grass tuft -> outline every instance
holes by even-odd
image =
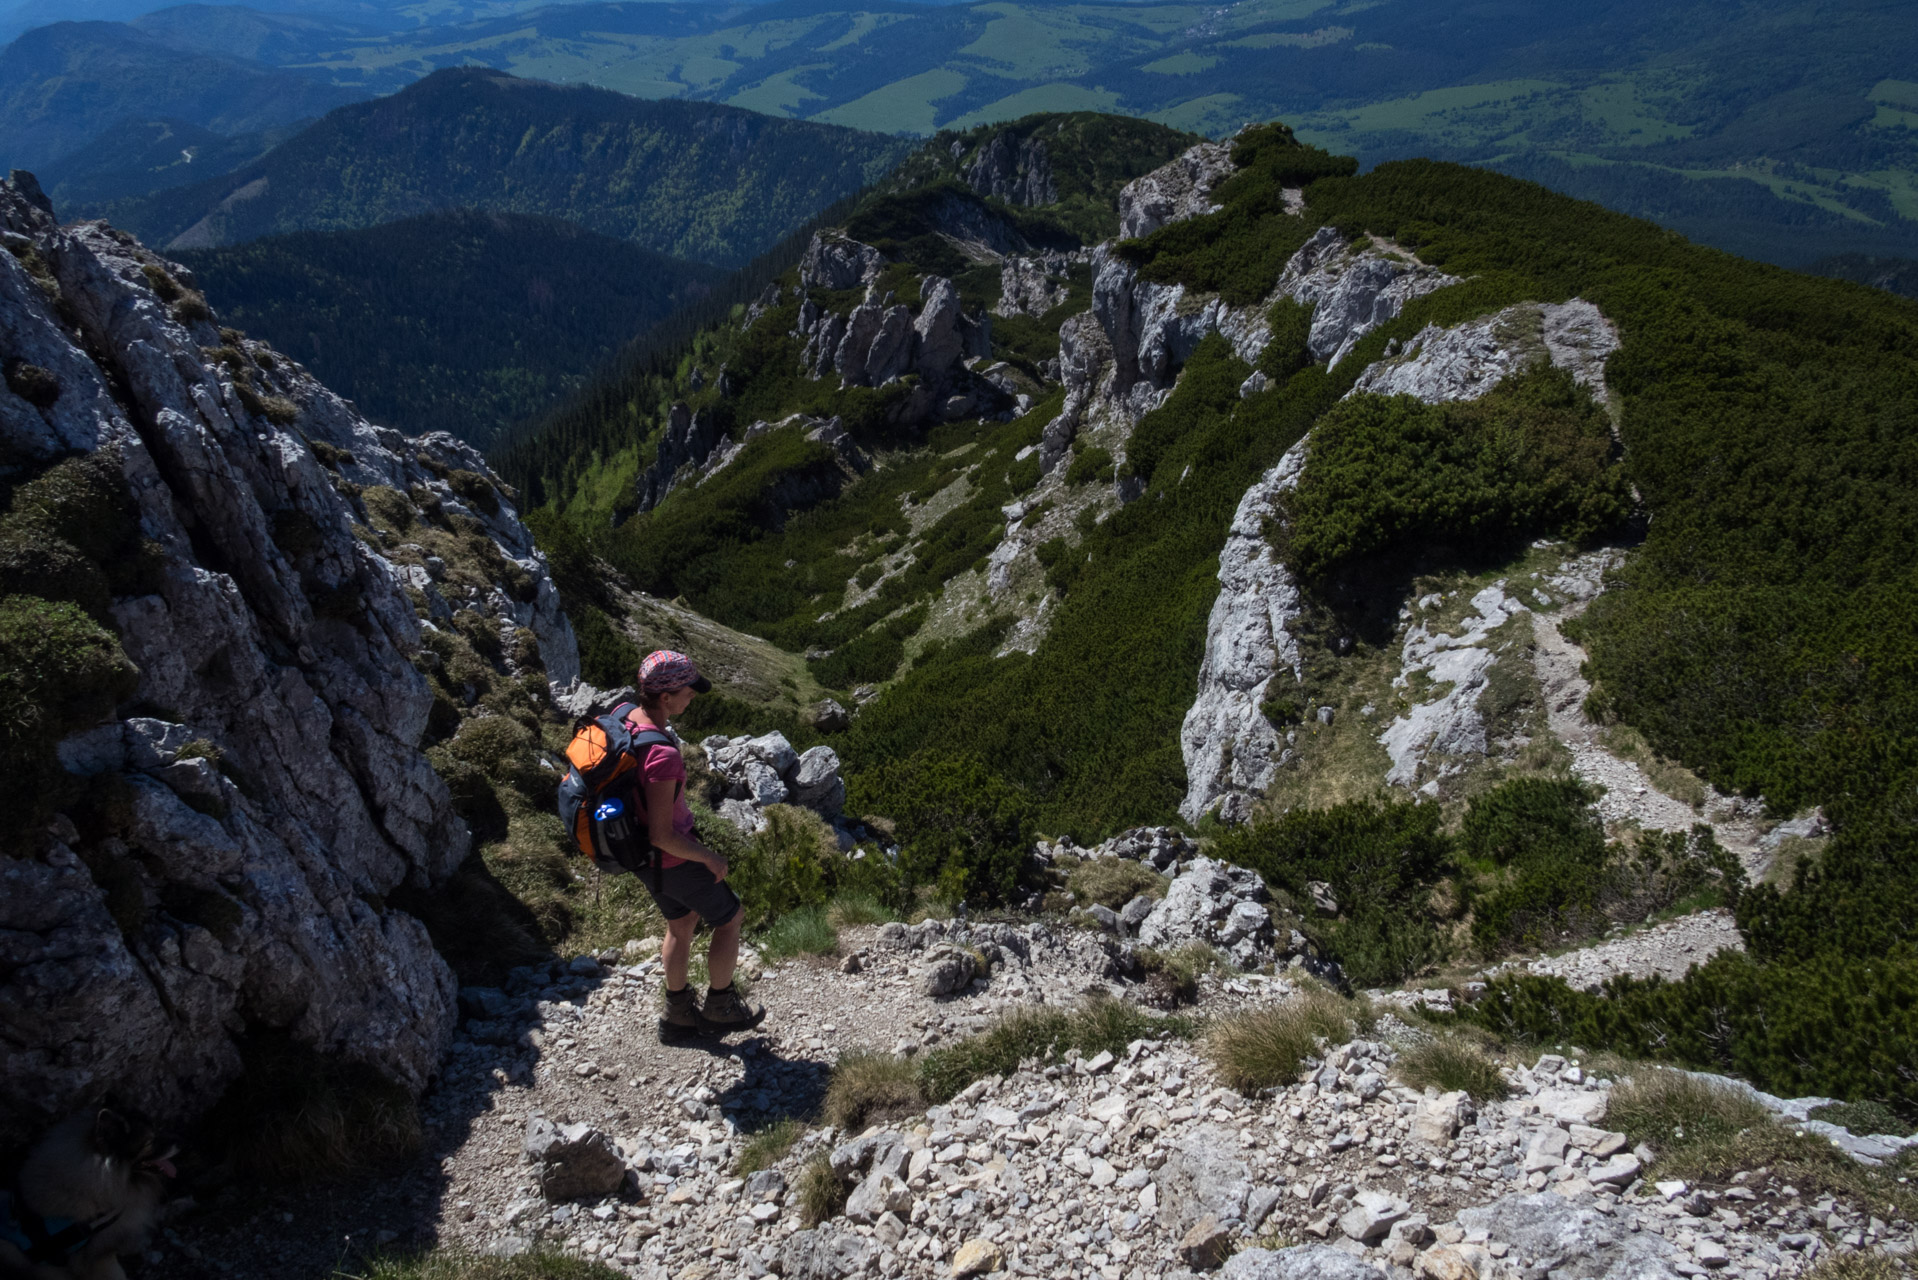
[[[1066,885],[1081,905],[1099,904],[1116,911],[1122,908],[1134,898],[1141,895],[1159,899],[1164,897],[1169,881],[1138,862],[1117,858],[1093,858],[1083,862],[1070,872]]]
[[[1501,1075],[1497,1064],[1481,1046],[1463,1038],[1439,1037],[1419,1044],[1399,1053],[1397,1061],[1397,1074],[1409,1086],[1416,1089],[1434,1088],[1441,1092],[1463,1091],[1475,1101],[1482,1102],[1505,1098],[1509,1093],[1509,1087]]]
[[[1909,1264],[1877,1250],[1857,1252],[1828,1253],[1813,1267],[1803,1274],[1803,1280],[1903,1280],[1911,1275]]]
[[[1321,1043],[1334,1044],[1350,1041],[1365,1014],[1331,991],[1310,989],[1283,1003],[1255,1008],[1215,1022],[1206,1038],[1204,1049],[1226,1086],[1247,1094],[1266,1088],[1295,1082],[1305,1059],[1318,1053]]]
[[[1918,1214],[1918,1195],[1897,1175],[1909,1172],[1897,1164],[1873,1168],[1860,1164],[1827,1141],[1775,1120],[1770,1112],[1738,1090],[1677,1071],[1645,1065],[1612,1091],[1607,1120],[1635,1143],[1645,1142],[1658,1154],[1653,1168],[1657,1177],[1700,1182],[1726,1181],[1739,1172],[1765,1167],[1809,1196],[1826,1195],[1851,1199],[1885,1216],[1894,1213],[1908,1218]]]
[[[771,1167],[786,1155],[806,1130],[806,1126],[796,1119],[786,1118],[778,1121],[751,1134],[744,1143],[733,1170],[735,1177],[745,1177]]]
[[[843,1211],[849,1189],[832,1168],[828,1154],[822,1151],[808,1163],[800,1175],[794,1192],[803,1226],[810,1228],[829,1220]]]
[[[1197,1001],[1199,977],[1225,964],[1224,958],[1214,949],[1203,942],[1194,942],[1166,951],[1144,948],[1137,952],[1138,961],[1148,975],[1145,996],[1147,1002],[1161,1008],[1177,1008]]]
[[[876,895],[861,893],[845,893],[835,898],[828,908],[828,918],[835,927],[842,928],[889,922],[896,917]]]
[[[832,955],[838,950],[838,935],[825,910],[818,907],[806,907],[786,913],[759,935],[755,944],[765,960],[772,962],[803,954]]]
[[[946,1101],[975,1081],[991,1075],[1009,1075],[1028,1059],[1054,1059],[1075,1048],[1087,1056],[1103,1051],[1119,1053],[1134,1039],[1191,1038],[1196,1025],[1186,1017],[1156,1015],[1118,999],[1094,997],[1072,1013],[1033,1005],[1013,1011],[988,1030],[925,1055],[918,1068],[919,1087],[930,1101]]]
[[[856,1051],[843,1055],[835,1065],[821,1106],[825,1122],[853,1134],[876,1122],[902,1118],[917,1113],[925,1106],[912,1061],[903,1057],[868,1051]]]
[[[339,1273],[347,1280],[617,1280],[621,1273],[599,1263],[540,1249],[511,1258],[481,1257],[441,1249],[417,1257],[379,1259],[371,1262],[363,1273]]]
[[[1607,1120],[1635,1142],[1649,1143],[1667,1159],[1684,1159],[1683,1153],[1708,1151],[1737,1143],[1748,1131],[1774,1128],[1767,1109],[1738,1090],[1677,1071],[1646,1068],[1612,1091]]]

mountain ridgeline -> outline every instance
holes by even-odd
[[[688,727],[785,730],[798,745],[828,739],[845,761],[851,809],[896,823],[903,891],[1018,900],[1029,888],[1023,852],[1040,831],[1089,843],[1133,824],[1188,821],[1309,917],[1315,946],[1369,984],[1588,931],[1702,883],[1737,912],[1751,955],[1724,954],[1687,982],[1591,997],[1539,978],[1503,981],[1479,1015],[1511,1034],[1617,1044],[1777,1083],[1918,1106],[1911,1083],[1889,1068],[1912,1044],[1910,1017],[1863,1017],[1874,992],[1911,988],[1918,703],[1908,617],[1915,600],[1918,308],[1889,294],[1740,261],[1639,221],[1494,173],[1420,160],[1358,168],[1267,124],[1219,144],[1083,117],[938,135],[887,185],[797,247],[743,305],[592,394],[495,462],[524,492],[579,631],[587,679],[620,681],[641,642],[605,572],[805,657],[813,680],[859,711],[847,727],[816,728],[791,701],[707,700]],[[1802,857],[1781,860],[1768,823],[1816,807],[1837,833]],[[1660,783],[1602,794],[1600,758]],[[1331,885],[1332,907],[1312,908],[1306,882]]]
[[[1284,117],[1309,141],[1374,163],[1415,156],[1482,164],[1670,226],[1702,243],[1796,267],[1836,253],[1911,257],[1918,249],[1917,167],[1918,38],[1902,0],[1849,0],[1840,23],[1816,0],[1773,0],[1759,22],[1739,0],[1602,0],[1587,6],[1438,8],[1412,0],[1383,0],[1359,10],[1327,0],[1218,9],[1198,0],[1122,9],[1068,0],[981,0],[874,11],[862,6],[607,2],[542,6],[533,0],[398,5],[267,0],[255,6],[181,5],[135,17],[139,4],[26,5],[44,18],[129,16],[128,23],[65,23],[65,60],[7,60],[8,99],[26,113],[0,111],[0,158],[14,150],[13,126],[47,119],[36,104],[58,101],[70,150],[135,121],[173,120],[209,127],[186,66],[227,78],[241,104],[253,83],[284,85],[288,107],[320,85],[353,99],[394,92],[442,68],[475,67],[657,99],[698,100],[862,130],[923,136],[1048,111],[1124,112],[1221,138],[1248,120]],[[199,179],[250,159],[209,150]],[[46,180],[54,154],[35,152],[33,168]],[[125,182],[111,194],[128,198],[152,189]]]
[[[740,266],[835,200],[876,180],[901,158],[908,146],[897,139],[707,104],[645,101],[593,88],[559,86],[480,69],[448,69],[386,98],[341,109],[234,173],[111,207],[112,218],[151,241],[179,249],[209,248],[292,231],[357,229],[417,214],[461,207],[560,218],[670,257],[725,266]]]

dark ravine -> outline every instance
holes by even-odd
[[[571,680],[577,651],[540,554],[478,454],[445,434],[411,439],[370,423],[290,361],[216,323],[187,272],[103,223],[60,227],[30,175],[18,174],[0,196],[0,349],[9,389],[0,391],[0,441],[9,493],[62,467],[85,466],[125,482],[148,566],[139,590],[112,598],[105,619],[137,673],[137,685],[108,719],[77,725],[44,713],[75,798],[8,841],[0,866],[0,1140],[9,1146],[111,1088],[168,1122],[193,1119],[239,1074],[244,1039],[269,1029],[307,1050],[364,1064],[416,1093],[434,1073],[456,1023],[455,982],[420,921],[387,899],[440,884],[469,854],[469,831],[420,748],[434,694],[415,662],[423,633],[407,588],[434,596],[427,569],[402,570],[359,497],[381,485],[407,491],[498,549],[503,581],[460,602],[499,631],[522,671]],[[9,678],[37,679],[8,653]]]

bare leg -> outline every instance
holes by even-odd
[[[714,931],[710,946],[708,960],[710,986],[723,989],[731,985],[734,975],[741,933],[743,911],[735,914],[732,920]]]
[[[699,917],[690,913],[678,919],[667,922],[665,937],[662,944],[661,955],[668,990],[677,991],[685,988],[688,981],[688,971],[692,945]],[[733,953],[728,952],[727,967],[730,973]],[[738,935],[736,928],[733,934],[735,949]]]

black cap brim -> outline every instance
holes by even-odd
[[[704,694],[710,692],[713,686],[710,681],[702,675],[696,678],[689,686],[697,693]]]

